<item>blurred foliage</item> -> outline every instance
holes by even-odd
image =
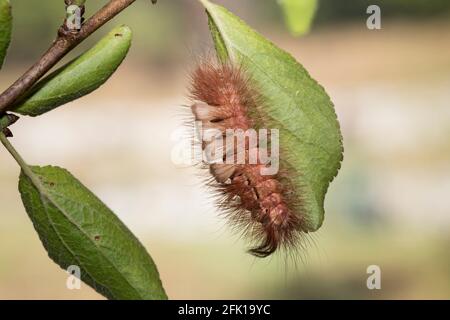
[[[365,0],[347,0],[343,1],[327,0],[320,0],[317,16],[318,21],[323,24],[332,23],[337,20],[344,21],[366,17],[366,10],[369,5],[376,5],[380,6],[383,18],[404,17],[414,18],[419,17],[425,18],[443,15],[448,15],[450,11],[450,1],[446,0]]]
[[[115,26],[126,23],[134,32],[133,47],[140,52],[145,52],[146,56],[154,56],[156,60],[163,60],[168,58],[166,53],[175,52],[179,49],[177,41],[172,40],[177,38],[176,34],[183,33],[180,25],[182,21],[180,5],[165,1],[157,6],[151,5],[150,1],[144,1],[138,0],[134,5],[117,17],[82,44],[78,52],[91,46]],[[40,1],[39,5],[21,0],[12,0],[13,14],[15,18],[15,23],[13,27],[13,41],[11,49],[11,57],[15,63],[34,59],[47,48],[56,35],[57,30],[64,19],[65,14],[63,1],[46,0]],[[86,7],[85,17],[89,17],[108,1],[102,0],[100,1],[90,1]],[[31,43],[29,39],[38,39]],[[164,36],[161,35],[164,30]]]
[[[311,27],[317,7],[317,0],[278,0],[282,8],[284,13],[287,26],[292,34],[295,36],[299,36],[308,33]]]
[[[115,25],[124,23],[130,26],[134,32],[135,36],[133,48],[145,61],[150,61],[154,64],[166,66],[175,59],[183,52],[195,50],[192,45],[199,37],[204,41],[209,37],[202,28],[204,26],[203,11],[196,1],[189,0],[161,1],[155,6],[151,5],[150,1],[138,0],[135,4],[118,17],[113,20],[112,24],[103,28],[94,36],[81,46],[85,49],[91,45]],[[64,1],[42,0],[38,3],[21,0],[11,0],[15,20],[13,28],[13,39],[10,58],[16,63],[35,59],[37,55],[43,52],[56,35],[56,31],[64,18]],[[366,18],[366,7],[371,4],[381,5],[383,17],[431,17],[449,14],[450,10],[450,1],[444,0],[347,0],[343,1],[327,0],[320,0],[316,19],[320,25],[332,23],[337,20],[344,21]],[[242,0],[238,2],[231,0],[217,0],[216,3],[224,5],[244,18],[258,29],[262,27],[284,30],[283,14],[276,1]],[[87,3],[85,16],[88,17],[108,1],[98,0]],[[34,40],[30,46],[30,39]]]

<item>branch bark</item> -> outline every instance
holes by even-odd
[[[14,102],[24,94],[43,76],[65,56],[69,52],[94,32],[114,17],[123,10],[136,1],[134,0],[111,0],[107,4],[84,23],[79,31],[75,33],[65,31],[65,25],[61,26],[56,39],[51,46],[40,59],[6,90],[0,96],[0,115],[8,110]]]

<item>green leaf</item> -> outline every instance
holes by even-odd
[[[9,0],[0,0],[0,68],[2,67],[10,42],[11,38],[12,24],[12,19],[11,8]]]
[[[138,240],[110,209],[105,206],[101,201],[66,170],[61,168],[48,166],[46,167],[32,167],[23,169],[20,176],[19,188],[26,211],[31,219],[38,234],[51,259],[64,269],[72,265],[80,266],[81,272],[81,279],[100,293],[110,299],[166,299],[167,297],[162,286],[156,266],[143,246]]]
[[[337,174],[343,157],[342,137],[332,102],[325,91],[291,55],[277,47],[252,29],[236,16],[223,7],[204,0],[200,0],[207,10],[210,20],[211,31],[220,59],[230,59],[233,63],[243,65],[251,79],[252,83],[262,96],[264,104],[259,111],[265,113],[260,117],[264,122],[257,125],[269,129],[279,129],[280,137],[280,169],[288,173],[297,192],[301,197],[308,230],[315,231],[321,226],[324,216],[324,200],[329,184]]]
[[[283,10],[284,15],[286,23],[290,31],[293,35],[298,36],[308,33],[312,24],[315,14],[317,7],[317,0],[278,0],[279,3]]]
[[[71,62],[57,70],[42,80],[23,98],[19,100],[11,110],[24,115],[36,116],[40,115],[53,109],[90,93],[100,87],[115,71],[119,66],[127,54],[131,44],[132,33],[128,26],[121,26],[114,29],[92,48]]]

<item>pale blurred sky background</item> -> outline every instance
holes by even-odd
[[[292,53],[325,88],[334,102],[344,135],[345,157],[342,169],[327,193],[325,224],[312,238],[313,242],[298,265],[286,264],[283,255],[259,261],[245,253],[247,243],[232,234],[213,206],[208,190],[204,189],[195,169],[176,166],[171,159],[171,151],[175,144],[172,133],[183,125],[182,105],[187,103],[188,74],[200,56],[213,53],[204,11],[195,0],[161,1],[154,7],[147,1],[139,1],[72,53],[79,54],[117,24],[126,23],[134,30],[134,43],[129,56],[109,82],[94,93],[37,118],[23,118],[12,128],[16,138],[11,140],[30,164],[57,165],[67,168],[111,207],[143,242],[155,260],[170,298],[270,298],[274,299],[329,298],[407,298],[450,298],[450,2],[443,0],[421,1],[342,1],[322,0],[312,32],[303,38],[294,38],[286,30],[276,0],[219,1],[282,48]],[[22,206],[17,189],[18,167],[6,151],[0,149],[0,299],[98,299],[102,298],[86,285],[80,290],[66,290],[66,273],[49,260]],[[36,1],[12,0],[14,19],[13,39],[7,62],[0,74],[0,88],[4,89],[27,68],[49,45],[64,15],[63,1],[47,0]],[[382,12],[382,30],[371,31],[366,28],[366,9],[369,4],[380,4]],[[366,268],[374,263],[382,268],[382,290],[369,291],[366,286]],[[106,2],[88,0],[87,16]]]

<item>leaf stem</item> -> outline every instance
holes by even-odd
[[[38,187],[42,184],[41,183],[40,181],[32,171],[25,161],[13,146],[3,132],[0,132],[0,140],[1,142],[7,150],[12,156],[21,168],[24,174]]]
[[[60,27],[57,38],[43,56],[28,70],[6,90],[0,96],[0,115],[9,109],[16,100],[24,94],[43,76],[65,56],[69,52],[89,36],[119,13],[137,0],[110,0],[105,6],[98,11],[82,25],[81,29],[75,33],[65,31],[64,25]]]

